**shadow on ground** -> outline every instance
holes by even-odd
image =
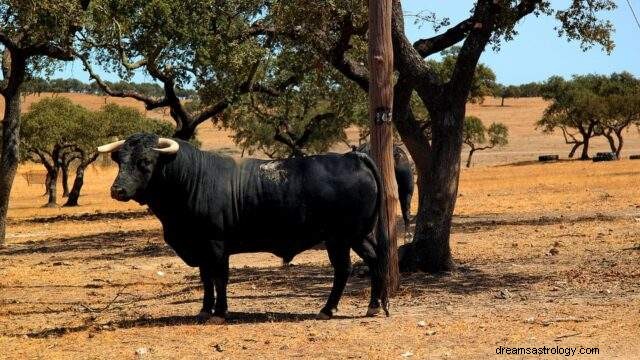
[[[128,318],[150,306],[163,306],[170,312],[185,311],[176,307],[181,304],[193,303],[195,308],[201,300],[201,291],[196,270],[184,274],[180,280],[164,284],[109,281],[104,283],[91,283],[80,287],[101,289],[105,288],[111,292],[136,285],[157,286],[156,290],[133,291],[117,299],[85,300],[81,301],[70,296],[65,299],[50,297],[37,301],[26,299],[5,299],[1,302],[6,306],[2,313],[16,317],[45,316],[50,320],[44,329],[33,329],[29,332],[17,334],[3,334],[8,336],[53,337],[81,331],[99,332],[122,328],[175,326],[196,324],[193,316],[146,315]],[[230,303],[248,301],[255,303],[282,300],[292,302],[292,312],[271,311],[262,313],[240,312],[230,312],[228,324],[279,322],[297,322],[313,319],[318,309],[307,304],[323,302],[330,290],[333,276],[331,267],[323,264],[302,264],[284,267],[244,267],[231,269]],[[0,259],[4,260],[36,253],[53,254],[62,261],[80,260],[91,269],[93,261],[101,261],[95,265],[104,265],[103,260],[118,260],[127,259],[129,264],[144,263],[146,258],[172,255],[170,248],[162,242],[160,230],[139,230],[130,232],[118,231],[99,234],[30,242],[11,246],[0,250]],[[394,301],[394,306],[402,307],[406,299],[423,298],[427,307],[435,294],[444,293],[463,295],[484,292],[497,292],[502,289],[516,285],[520,289],[526,289],[543,279],[538,276],[504,271],[491,273],[483,270],[483,265],[473,264],[451,273],[441,275],[417,274],[402,275],[400,295]],[[357,266],[345,292],[346,297],[357,297],[365,308],[368,299],[369,279],[365,276],[361,266]],[[51,291],[45,285],[22,284],[18,286],[38,293]],[[80,317],[92,319],[83,325],[66,325],[59,322]],[[17,286],[6,285],[0,288],[11,289]],[[70,293],[77,291],[68,286]],[[51,285],[51,290],[61,285]],[[56,318],[51,318],[50,314],[57,314]],[[68,266],[77,266],[70,262]]]
[[[318,265],[295,265],[285,269],[270,267],[231,269],[231,279],[232,289],[244,288],[241,294],[235,296],[232,290],[229,299],[231,304],[241,299],[259,302],[282,299],[288,301],[301,300],[303,305],[313,298],[315,302],[323,302],[330,290],[332,275],[331,267]],[[107,309],[108,317],[117,319],[105,322],[91,321],[81,326],[57,326],[20,334],[4,334],[8,336],[26,336],[35,338],[58,337],[70,333],[86,331],[96,333],[118,329],[145,327],[158,327],[192,325],[196,325],[195,316],[186,315],[145,315],[134,318],[122,318],[122,306],[126,304],[127,310],[143,311],[149,305],[149,301],[160,301],[163,306],[169,306],[170,311],[182,311],[170,305],[190,303],[196,308],[201,300],[200,287],[196,280],[188,284],[178,282],[171,284],[169,291],[148,296],[137,296],[133,299],[125,299],[108,304],[113,309]],[[469,268],[445,275],[437,276],[425,274],[412,274],[403,276],[400,294],[392,302],[392,312],[417,298],[424,298],[424,305],[428,307],[431,301],[441,292],[464,295],[482,292],[495,293],[502,289],[516,285],[520,289],[528,288],[538,281],[542,281],[541,277],[522,274],[509,274],[491,275],[479,269]],[[227,323],[231,325],[253,323],[286,322],[297,322],[315,319],[316,307],[304,307],[302,312],[294,310],[290,312],[271,311],[262,313],[237,311],[229,314]],[[369,278],[361,276],[352,276],[344,296],[357,297],[365,308],[368,297]],[[69,317],[82,316],[78,310],[78,305],[68,308]],[[39,304],[43,314],[50,314],[47,304]],[[98,309],[104,307],[104,303],[91,303],[91,308]]]
[[[116,231],[103,233],[25,242],[0,248],[0,256],[16,256],[40,253],[63,255],[68,260],[78,259],[85,260],[116,260],[131,257],[144,257],[165,256],[173,254],[170,248],[162,243],[160,230],[152,230]]]

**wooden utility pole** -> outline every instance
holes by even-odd
[[[399,287],[399,274],[396,231],[396,217],[398,205],[398,195],[394,169],[392,116],[393,100],[393,53],[391,28],[392,22],[392,0],[369,0],[369,71],[370,75],[369,90],[369,112],[372,125],[371,136],[371,153],[373,158],[380,170],[383,186],[384,201],[382,215],[386,219],[379,219],[386,223],[389,241],[389,295],[393,294]]]

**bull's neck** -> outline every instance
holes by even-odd
[[[204,174],[204,170],[207,165],[204,153],[191,147],[191,145],[181,142],[181,147],[177,154],[160,159],[158,163],[150,184],[150,190],[147,195],[148,199],[147,203],[155,213],[159,215],[163,213],[173,213],[186,210],[193,206],[198,201],[199,188],[203,186]]]

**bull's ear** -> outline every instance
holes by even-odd
[[[118,141],[103,145],[98,147],[97,150],[100,153],[108,153],[119,150],[124,144],[126,140],[122,140]]]
[[[154,148],[154,150],[160,153],[165,154],[174,154],[178,152],[179,148],[179,144],[175,140],[167,138],[159,138],[158,144],[158,148]]]

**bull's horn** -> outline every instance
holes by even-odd
[[[154,148],[154,150],[160,153],[165,154],[174,154],[178,152],[179,148],[179,143],[174,140],[167,138],[159,138],[158,144],[158,148]]]
[[[98,147],[97,150],[100,153],[108,153],[119,150],[123,145],[125,142],[125,140],[121,140],[119,141],[118,141],[103,145]]]

